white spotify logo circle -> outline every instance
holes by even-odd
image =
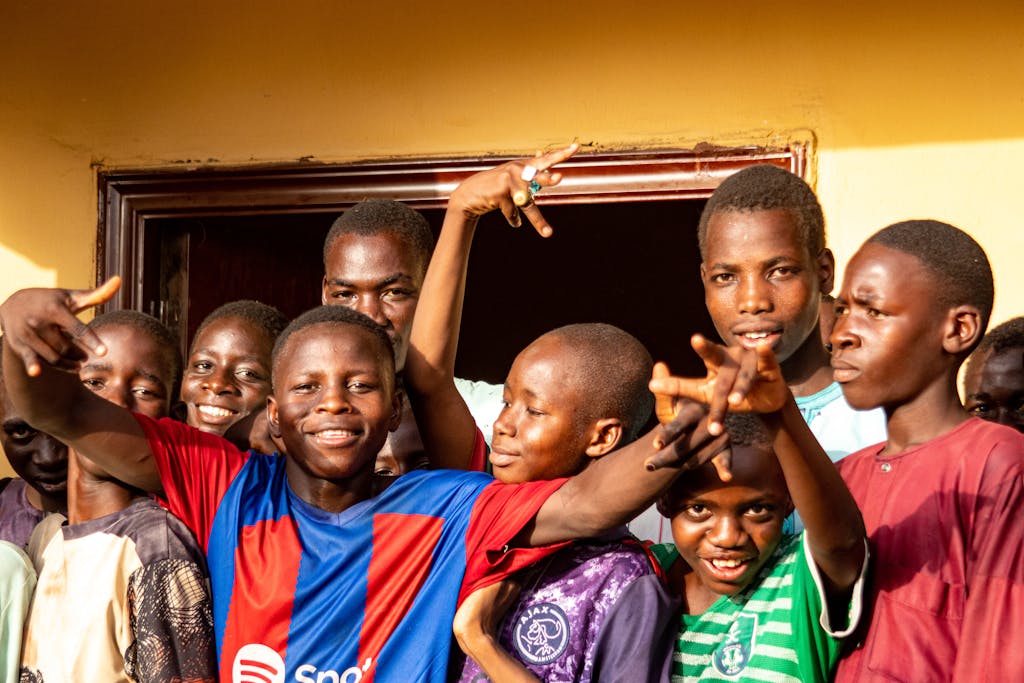
[[[232,682],[237,683],[285,683],[285,666],[282,658],[276,651],[262,644],[248,644],[237,650],[232,669]]]

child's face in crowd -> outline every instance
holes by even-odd
[[[403,418],[398,428],[392,433],[377,457],[375,467],[375,475],[389,477],[398,477],[415,470],[430,468],[430,462],[428,458],[411,409],[408,405],[403,408]]]
[[[842,385],[845,398],[855,409],[868,409],[880,406],[897,406],[918,396],[925,387],[943,377],[945,369],[942,343],[946,316],[935,300],[936,280],[921,261],[913,255],[869,242],[855,254],[848,265],[842,289],[836,301],[836,320],[831,337],[833,346],[832,361],[835,380]]]
[[[168,416],[174,382],[172,363],[168,350],[142,330],[123,325],[108,325],[96,331],[108,349],[104,356],[90,355],[80,368],[80,379],[85,386],[110,402],[153,418]]]
[[[556,337],[544,336],[532,343],[515,360],[506,380],[503,396],[504,407],[494,425],[490,460],[495,478],[504,483],[518,483],[537,480],[546,480],[572,475],[581,470],[587,461],[586,449],[589,439],[589,426],[581,413],[586,397],[579,395],[576,378],[572,376],[571,351]]]
[[[322,291],[322,303],[329,305],[343,305],[359,311],[384,327],[394,346],[397,370],[403,369],[408,347],[411,328],[426,265],[398,236],[387,233],[367,236],[349,234],[342,236],[334,242],[328,255]]]
[[[781,539],[784,520],[792,508],[784,477],[773,453],[767,449],[733,445],[732,478],[731,482],[721,482],[713,465],[708,464],[685,475],[686,481],[673,497],[672,533],[675,544],[685,562],[693,569],[692,580],[698,581],[697,590],[718,595],[735,595],[748,585],[772,555]]]
[[[0,442],[13,470],[30,485],[43,495],[56,500],[64,500],[67,490],[68,450],[65,445],[50,435],[40,432],[29,426],[15,410],[7,395],[4,382],[0,378]]]
[[[371,332],[352,325],[333,323],[319,323],[293,333],[279,353],[275,370],[275,389],[270,399],[268,415],[271,433],[282,441],[289,459],[287,473],[297,493],[315,488],[319,479],[338,482],[365,474],[372,476],[374,464],[390,430],[398,427],[401,405],[396,394],[393,367],[380,343]]]
[[[811,257],[806,246],[801,242],[797,225],[790,211],[783,209],[757,211],[723,211],[714,214],[708,222],[705,254],[701,269],[707,307],[717,331],[726,345],[752,348],[769,343],[781,363],[807,343],[821,344],[820,339],[810,337],[818,322],[821,292],[832,288],[833,265],[830,253],[825,251],[816,259]]]
[[[995,352],[986,349],[982,356],[972,359],[965,374],[966,409],[975,416],[1014,428],[1024,433],[1024,347],[1011,347]]]
[[[204,431],[223,436],[230,427],[255,411],[265,409],[267,396],[270,392],[272,341],[262,329],[243,318],[228,316],[214,321],[204,328],[194,341],[183,375],[181,397],[187,409],[186,423]]]

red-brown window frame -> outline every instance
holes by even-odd
[[[96,270],[98,283],[111,274],[121,274],[124,285],[105,310],[143,309],[143,247],[150,221],[171,217],[230,216],[340,211],[366,198],[393,198],[419,208],[443,208],[452,189],[473,173],[502,163],[507,157],[486,157],[317,165],[140,171],[100,170],[98,180],[100,213]],[[751,147],[597,153],[582,153],[561,165],[565,178],[559,186],[545,190],[538,200],[539,204],[558,204],[707,198],[724,178],[752,164],[773,164],[807,178],[811,170],[811,144],[793,141],[779,148]]]

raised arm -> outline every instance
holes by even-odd
[[[435,466],[454,469],[468,469],[473,449],[476,430],[474,420],[453,381],[470,249],[479,217],[499,208],[512,226],[519,227],[523,213],[543,236],[551,235],[551,229],[532,200],[524,170],[532,166],[532,181],[543,187],[558,184],[560,175],[547,170],[576,153],[577,145],[559,151],[511,162],[473,175],[457,187],[450,196],[443,226],[423,283],[415,316],[404,374],[405,383],[425,447]]]
[[[861,572],[865,550],[865,530],[859,509],[836,468],[818,443],[800,413],[769,347],[761,347],[756,351],[725,347],[696,336],[693,341],[694,348],[704,361],[709,373],[703,380],[662,377],[652,380],[651,388],[653,392],[705,401],[710,404],[709,420],[718,425],[713,431],[719,430],[725,410],[760,412],[775,432],[773,448],[784,475],[791,498],[804,523],[807,542],[814,560],[829,584],[827,588],[832,595],[841,594],[854,584]]]
[[[143,431],[129,411],[106,400],[84,387],[73,370],[89,350],[101,356],[106,350],[97,335],[76,317],[77,313],[107,300],[119,288],[120,280],[115,277],[94,290],[27,289],[16,292],[0,308],[0,324],[4,330],[3,368],[8,394],[27,422],[59,439],[94,461],[115,477],[131,485],[153,492],[161,491],[160,480]]]

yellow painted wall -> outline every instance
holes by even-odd
[[[1012,294],[1024,290],[1023,246],[1017,208],[1024,146],[1024,5],[1019,0],[981,3],[865,2],[838,9],[821,2],[761,3],[621,2],[493,3],[465,0],[433,2],[253,1],[182,0],[172,3],[102,0],[43,5],[25,0],[0,2],[0,298],[25,285],[85,286],[93,280],[96,225],[95,168],[160,167],[298,160],[340,161],[391,156],[520,151],[575,138],[602,148],[763,142],[784,131],[809,129],[818,137],[818,189],[828,219],[832,244],[842,264],[869,233],[896,218],[940,217],[967,228],[989,249],[997,277],[996,321],[1022,311]]]

